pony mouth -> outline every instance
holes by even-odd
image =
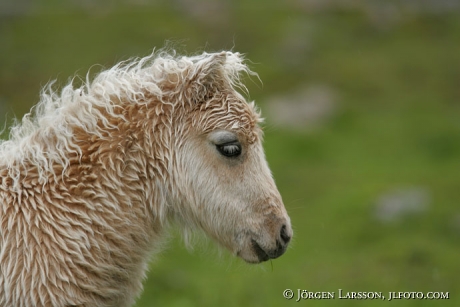
[[[248,263],[253,263],[255,264],[267,261],[271,259],[275,259],[281,256],[285,253],[287,249],[292,236],[292,230],[290,230],[289,226],[283,225],[281,228],[279,236],[273,238],[258,236],[249,237],[245,243],[242,249],[236,252],[236,255],[241,258]],[[253,238],[256,237],[257,239]]]
[[[258,259],[258,262],[262,262],[266,261],[270,259],[270,257],[267,252],[263,249],[261,247],[253,238],[251,241],[251,244],[252,248]]]
[[[256,240],[252,239],[251,244],[252,250],[256,256],[258,261],[257,262],[259,263],[264,262],[271,259],[275,259],[283,255],[287,248],[287,244],[284,244],[277,240],[276,243],[276,248],[274,249],[268,250],[261,247],[260,245]]]

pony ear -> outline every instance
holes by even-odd
[[[185,89],[187,95],[195,102],[203,102],[216,94],[216,93],[224,91],[232,86],[225,68],[227,56],[227,52],[220,52],[222,53],[210,54],[203,54],[193,66],[187,77],[186,83],[187,85]]]

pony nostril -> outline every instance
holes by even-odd
[[[285,226],[284,224],[281,228],[280,235],[281,238],[285,244],[289,243],[289,242],[291,238],[291,237],[287,232],[286,224]]]

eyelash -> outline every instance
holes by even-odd
[[[220,154],[227,157],[236,157],[240,155],[241,153],[241,145],[238,143],[227,143],[229,144],[217,145],[216,146],[216,147]]]

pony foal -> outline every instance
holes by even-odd
[[[197,227],[233,253],[251,264],[278,257],[284,253],[292,235],[290,221],[265,159],[261,142],[260,116],[252,103],[247,103],[235,89],[244,87],[240,81],[241,72],[251,73],[238,53],[224,52],[187,57],[161,52],[144,58],[121,63],[86,82],[82,88],[74,89],[70,83],[58,94],[49,87],[44,90],[32,116],[27,115],[11,129],[10,139],[0,143],[0,306],[131,306],[141,291],[149,256],[158,249],[169,221],[175,221],[187,233]]]

